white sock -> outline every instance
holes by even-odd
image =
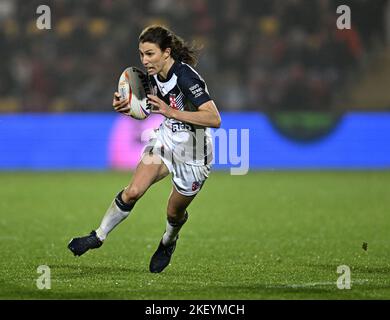
[[[163,236],[162,241],[163,245],[167,246],[168,245],[174,241],[175,241],[180,230],[187,220],[188,219],[188,215],[186,211],[185,217],[183,221],[178,223],[172,223],[167,220],[166,229],[166,230]]]
[[[104,241],[108,234],[110,232],[121,222],[126,218],[128,217],[131,211],[122,211],[117,205],[115,200],[114,200],[111,205],[108,209],[101,222],[100,226],[96,231],[97,237],[102,241]]]

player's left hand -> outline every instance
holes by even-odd
[[[154,113],[161,114],[168,118],[172,118],[172,113],[173,109],[168,106],[165,102],[158,97],[154,95],[149,95],[151,94],[147,95],[149,101],[148,101],[153,107],[151,108],[151,112]]]

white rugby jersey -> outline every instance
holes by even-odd
[[[165,80],[159,79],[158,75],[154,75],[150,80],[155,94],[172,108],[184,111],[196,111],[199,106],[206,102],[211,100],[208,91],[206,83],[198,73],[190,66],[182,62],[175,61],[175,62],[169,71]],[[193,165],[202,165],[209,164],[212,160],[212,153],[213,149],[210,128],[183,122],[173,119],[165,118],[158,130],[158,136],[165,150],[170,152],[174,152],[178,150],[185,150],[185,156],[180,158],[183,162]]]

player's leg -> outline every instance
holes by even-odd
[[[187,208],[203,186],[210,172],[211,167],[209,165],[201,166],[195,166],[183,163],[174,163],[172,168],[173,180],[174,186],[168,201],[167,212],[167,222],[165,232],[156,251],[152,257],[149,268],[151,272],[157,273],[163,271],[169,263],[172,255],[176,247],[179,232],[187,220],[188,218]]]
[[[143,195],[151,185],[166,177],[169,173],[168,169],[157,155],[145,154],[144,156],[138,165],[132,178],[128,186],[123,190],[119,192],[104,216],[99,228],[96,231],[98,238],[104,241],[108,233],[129,215],[135,204]]]
[[[89,249],[97,248],[100,247],[107,236],[118,224],[128,217],[135,204],[142,196],[152,184],[157,182],[167,176],[170,173],[165,165],[157,155],[149,154],[145,154],[137,167],[130,183],[124,190],[120,191],[109,207],[104,216],[99,227],[96,231],[92,231],[90,235],[83,237],[72,239],[67,247],[76,255],[81,255]]]
[[[176,240],[179,232],[181,228],[187,220],[188,218],[187,208],[195,197],[197,195],[187,196],[181,194],[174,188],[172,188],[172,191],[168,201],[167,212],[167,219],[166,230],[164,234],[162,239],[162,243],[167,246]]]
[[[151,272],[158,273],[164,270],[169,263],[172,255],[176,247],[176,243],[178,236],[180,230],[187,220],[188,218],[187,208],[195,197],[197,195],[186,196],[181,194],[173,187],[168,201],[166,230],[155,253],[154,254],[151,259],[149,268]]]

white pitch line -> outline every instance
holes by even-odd
[[[276,285],[270,285],[265,287],[270,288],[275,288],[277,289],[290,288],[294,289],[299,288],[306,288],[324,286],[333,286],[337,287],[337,282],[335,281],[333,282],[316,282],[310,283],[296,284]],[[351,286],[358,284],[364,284],[368,282],[368,279],[364,279],[360,280],[355,280],[351,281]]]

